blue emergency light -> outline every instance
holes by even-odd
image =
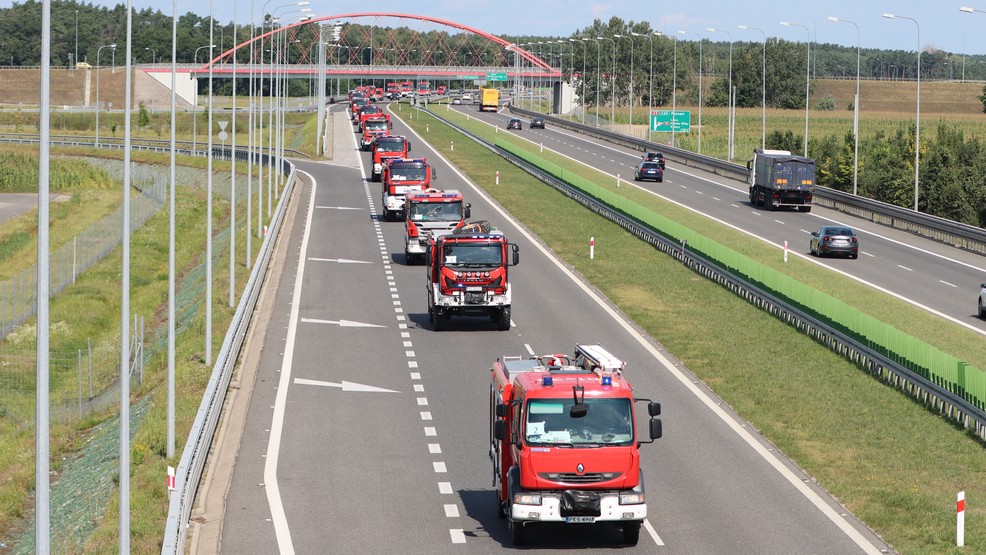
[[[610,375],[603,375],[602,378],[602,385],[606,386],[611,385],[612,385],[612,379]]]
[[[549,375],[547,375],[542,378],[542,385],[547,386],[552,386],[553,384],[553,378]]]

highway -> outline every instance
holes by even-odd
[[[554,151],[610,174],[615,182],[617,173],[628,182],[623,185],[638,186],[660,197],[729,226],[741,233],[763,241],[781,256],[784,242],[788,241],[791,254],[824,266],[986,336],[986,323],[976,315],[979,286],[986,276],[986,260],[980,255],[958,249],[915,235],[856,218],[824,207],[815,206],[809,214],[786,210],[769,212],[750,203],[746,183],[677,165],[669,159],[663,183],[633,181],[633,168],[640,160],[640,153],[548,125],[547,129],[529,129],[525,117],[524,130],[512,132]],[[808,254],[809,233],[829,223],[849,225],[860,238],[861,252],[858,259],[815,257]],[[479,113],[472,105],[452,107],[497,126],[504,132],[509,113]],[[907,322],[893,322],[906,331]]]
[[[497,516],[489,457],[488,368],[498,356],[570,352],[575,343],[600,343],[629,363],[627,373],[637,395],[663,402],[664,437],[641,449],[650,513],[637,547],[622,548],[631,553],[876,553],[889,548],[711,394],[654,339],[640,334],[636,327],[569,270],[396,118],[393,133],[410,135],[416,156],[426,156],[438,169],[437,187],[460,189],[472,205],[473,219],[488,219],[520,245],[521,263],[512,269],[514,324],[510,331],[497,331],[488,319],[454,319],[449,331],[436,332],[428,322],[423,267],[404,264],[402,224],[382,220],[379,184],[368,182],[367,154],[357,152],[353,130],[338,113],[334,117],[334,161],[326,163],[298,162],[300,180],[274,264],[282,270],[263,298],[229,415],[220,436],[200,503],[211,508],[196,518],[193,552],[252,553],[492,553],[511,546],[505,522]],[[555,553],[620,548],[617,529],[599,526],[583,528],[544,527],[531,533],[529,551]],[[735,190],[706,184],[706,189],[720,191],[723,217],[733,202],[748,212]],[[691,182],[674,172],[667,189]],[[614,165],[629,163],[629,156],[614,154]]]

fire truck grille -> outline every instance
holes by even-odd
[[[542,479],[558,482],[584,484],[598,483],[615,479],[619,477],[622,473],[617,473],[610,472],[606,473],[587,473],[583,474],[569,473],[538,473]]]

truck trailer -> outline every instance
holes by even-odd
[[[754,158],[746,163],[749,174],[749,200],[755,206],[763,206],[768,212],[780,207],[794,207],[803,212],[810,212],[814,190],[815,172],[815,160],[795,155],[785,150],[754,149]]]

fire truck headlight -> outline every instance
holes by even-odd
[[[514,503],[518,504],[529,505],[541,505],[541,495],[532,493],[518,493],[514,495]]]
[[[620,493],[619,504],[621,505],[644,504],[644,493]]]

